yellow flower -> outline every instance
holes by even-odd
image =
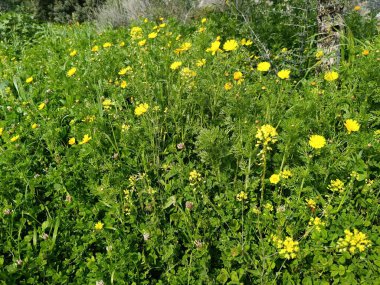
[[[245,38],[243,38],[240,43],[242,46],[250,46],[254,43],[250,40],[246,40]]]
[[[33,123],[31,127],[33,129],[34,129],[38,128],[38,124],[37,123]]]
[[[175,70],[177,70],[182,64],[182,62],[178,61],[173,62],[170,66],[170,69]]]
[[[39,103],[38,110],[41,110],[45,108],[46,105],[43,101],[40,105]]]
[[[166,23],[163,23],[159,25],[159,28],[162,28],[166,27]]]
[[[201,21],[202,24],[206,23],[207,19],[206,18],[202,18]]]
[[[288,79],[290,75],[290,70],[286,69],[284,70],[280,70],[277,74],[279,78],[284,79]]]
[[[142,47],[143,46],[146,44],[146,40],[145,39],[140,41],[139,40],[138,45]]]
[[[291,177],[293,176],[291,175],[293,175],[291,171],[286,169],[286,170],[281,171],[280,174],[281,178],[287,179]]]
[[[237,49],[238,48],[238,44],[236,40],[232,39],[233,40],[228,40],[224,43],[223,48],[226,51],[233,51]]]
[[[227,92],[228,91],[232,89],[233,85],[231,82],[227,82],[226,84],[225,82],[224,88]]]
[[[88,143],[92,138],[87,134],[85,134],[82,140],[79,144],[80,145]]]
[[[312,209],[315,209],[316,207],[316,202],[312,199],[306,199],[307,206]]]
[[[280,255],[287,259],[294,259],[296,256],[296,254],[299,250],[298,241],[294,241],[291,237],[286,237],[284,241],[282,243],[282,247],[279,252]]]
[[[183,43],[180,47],[175,50],[175,53],[178,54],[179,54],[190,49],[192,45],[190,42],[187,42]]]
[[[122,132],[125,132],[129,130],[130,129],[130,125],[126,124],[123,124],[121,127]]]
[[[369,55],[369,50],[365,49],[364,51],[363,49],[362,55],[366,56]]]
[[[70,52],[70,56],[73,57],[77,55],[77,52],[78,51],[74,50]]]
[[[318,149],[323,148],[326,144],[326,140],[323,136],[319,135],[312,135],[309,140],[309,145],[313,148]]]
[[[221,51],[220,46],[221,42],[218,40],[214,41],[211,45],[212,46],[208,48],[207,47],[206,52],[211,52],[213,56],[217,52],[222,52],[222,49]]]
[[[73,137],[69,139],[68,144],[70,145],[74,145],[76,143],[76,139]]]
[[[324,79],[327,81],[334,81],[338,79],[339,78],[339,74],[337,72],[333,71],[328,71],[330,72],[326,72],[324,76]]]
[[[330,186],[329,184],[328,189],[334,192],[343,192],[344,190],[344,183],[339,179],[335,179],[337,180],[331,180],[330,182]]]
[[[146,103],[142,103],[140,104],[136,107],[134,112],[136,116],[140,116],[147,112],[149,108],[149,105]]]
[[[32,83],[33,79],[33,77],[28,77],[25,82],[29,84],[30,83]]]
[[[97,52],[99,50],[99,46],[96,45],[92,47],[91,51],[93,52]]]
[[[113,104],[111,100],[109,99],[105,99],[102,103],[104,109],[110,109]]]
[[[123,80],[120,85],[121,88],[124,89],[128,86],[128,83],[124,80]]]
[[[0,128],[0,136],[2,136],[4,129],[2,128]]]
[[[73,76],[76,72],[78,70],[74,67],[72,68],[67,72],[67,76],[69,77]]]
[[[124,47],[125,46],[125,42],[123,41],[119,43],[119,45],[120,47]]]
[[[108,48],[112,46],[112,43],[108,42],[107,42],[103,44],[103,48]]]
[[[318,217],[314,217],[316,218],[311,217],[309,221],[309,226],[314,226],[317,231],[319,232],[321,229],[321,227],[325,226],[325,222],[321,222],[323,221]]]
[[[264,125],[258,130],[258,131],[255,137],[258,139],[258,143],[260,144],[260,143],[266,146],[270,143],[269,142],[275,143],[277,140],[278,133],[274,127],[268,124]]]
[[[269,71],[269,70],[271,66],[272,65],[268,62],[260,62],[257,66],[257,70],[263,72],[265,72]]]
[[[236,200],[239,201],[243,201],[248,199],[248,197],[247,193],[246,193],[243,191],[240,192],[240,193],[236,195]]]
[[[100,221],[98,221],[95,225],[95,230],[99,230],[99,231],[103,229],[104,224]]]
[[[182,76],[190,78],[190,77],[194,77],[198,74],[196,72],[187,67],[186,67],[181,70],[181,74]]]
[[[318,50],[315,55],[316,59],[318,60],[322,58],[324,54],[325,53],[321,50]]]
[[[272,174],[270,178],[269,179],[270,183],[273,184],[278,184],[280,180],[280,175],[276,174]]]
[[[18,141],[17,140],[21,137],[18,135],[14,136],[9,140],[12,142]]]
[[[351,132],[355,132],[359,131],[360,125],[356,120],[348,119],[347,119],[344,124],[348,132],[349,135]]]
[[[128,72],[133,70],[132,69],[130,66],[125,67],[127,68],[123,68],[117,73],[120,75],[124,75]]]
[[[201,59],[196,62],[196,66],[201,67],[205,65],[206,63],[206,59]]]
[[[347,229],[344,231],[345,235],[344,240],[343,238],[339,238],[337,242],[337,248],[339,252],[343,252],[348,250],[351,254],[355,254],[357,251],[362,252],[364,251],[371,246],[371,242],[368,238],[367,235],[361,232],[356,229],[355,228],[353,233],[349,230]]]
[[[189,175],[189,181],[191,186],[192,184],[192,186],[200,182],[201,182],[202,178],[200,172],[199,174],[196,170],[192,170]]]
[[[131,30],[130,35],[133,40],[138,39],[140,39],[142,36],[142,32],[143,32],[142,28],[138,27],[132,27]]]
[[[244,80],[244,78],[242,72],[238,71],[236,72],[234,72],[233,77],[236,82],[237,80],[237,84],[241,84]]]
[[[205,27],[200,27],[198,30],[199,33],[203,33],[206,29]]]
[[[149,34],[148,33],[148,38],[151,39],[152,39],[156,38],[158,34],[156,33],[158,32],[153,32]]]
[[[354,7],[354,11],[358,11],[361,10],[361,7],[358,5]]]

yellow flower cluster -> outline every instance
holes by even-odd
[[[242,191],[240,193],[236,195],[236,200],[239,201],[243,201],[248,199],[248,196],[246,192]]]
[[[315,200],[311,199],[306,199],[307,206],[311,209],[314,210],[316,208],[316,204]]]
[[[318,232],[322,229],[320,228],[325,226],[325,222],[321,222],[323,221],[318,217],[314,217],[316,218],[311,217],[309,222],[309,226],[313,226]]]
[[[130,33],[130,35],[133,40],[142,38],[142,35],[143,31],[141,27],[139,27],[135,26],[137,27],[132,27]]]
[[[277,138],[278,134],[275,128],[272,126],[268,124],[264,125],[257,131],[257,133],[255,137],[258,139],[258,144],[263,144],[261,145],[266,146],[270,143],[274,143],[277,142]]]
[[[186,67],[181,70],[181,74],[183,77],[192,78],[190,77],[194,77],[198,74],[196,72],[187,67]]]
[[[149,105],[146,103],[142,103],[140,104],[136,107],[134,112],[136,116],[140,116],[147,112],[149,108]]]
[[[131,199],[131,191],[129,189],[125,189],[127,190],[124,190],[124,195],[125,205],[124,210],[127,216],[128,215],[129,215],[131,211],[131,209],[130,205],[132,200]]]
[[[315,55],[316,59],[318,60],[322,58],[324,54],[325,53],[321,50],[318,50]]]
[[[286,169],[280,172],[280,174],[281,178],[286,179],[290,178],[293,175],[291,171],[287,169]]]
[[[113,103],[110,99],[106,98],[108,99],[105,99],[102,103],[104,109],[106,110],[110,109],[113,104]]]
[[[243,38],[240,43],[242,46],[250,46],[254,43],[250,40],[246,40],[248,39]]]
[[[292,259],[296,258],[297,254],[299,251],[299,245],[298,241],[294,241],[291,237],[286,237],[285,240],[281,240],[280,238],[276,236],[272,236],[272,240],[279,251],[280,257],[288,259]]]
[[[189,175],[189,179],[190,185],[195,185],[201,181],[202,179],[201,174],[196,171],[197,170],[192,170]]]
[[[269,179],[270,183],[273,184],[277,184],[279,183],[281,179],[287,179],[291,177],[292,176],[292,172],[289,170],[284,170],[277,174],[272,174]]]
[[[330,186],[329,184],[328,189],[334,192],[343,192],[344,190],[344,183],[339,179],[335,179],[337,180],[331,180],[330,182]]]
[[[344,231],[345,234],[345,238],[339,238],[338,242],[337,243],[337,248],[339,252],[343,252],[348,250],[351,254],[353,254],[357,252],[357,251],[362,252],[367,248],[371,246],[371,242],[367,237],[367,235],[361,232],[356,229],[352,232],[348,229]]]

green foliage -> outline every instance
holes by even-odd
[[[42,29],[41,25],[31,16],[26,14],[12,13],[5,13],[0,15],[0,42],[6,51],[7,49],[9,53],[13,53],[15,55],[21,51],[25,46],[33,43],[37,38]]]
[[[99,34],[92,25],[45,25],[38,42],[22,47],[15,59],[12,45],[3,41],[0,57],[0,284],[97,284],[164,284],[378,284],[380,280],[380,231],[379,218],[380,155],[378,63],[379,37],[350,41],[350,60],[343,61],[337,81],[326,81],[323,74],[314,75],[318,60],[310,56],[310,71],[302,76],[292,64],[293,52],[271,50],[268,60],[257,56],[255,43],[242,45],[241,39],[250,39],[249,34],[230,34],[234,21],[223,24],[224,18],[213,17],[183,25],[173,20],[140,21],[132,25],[141,27],[141,33],[131,34],[132,27],[107,30]],[[227,40],[235,39],[239,45],[235,50],[212,53],[208,50],[219,35],[222,50]],[[322,135],[327,143],[317,150],[308,143],[312,135]],[[351,131],[345,126],[349,118],[357,121],[361,128]],[[266,60],[273,63],[267,72],[258,71],[257,65]],[[281,79],[277,73],[280,69],[290,69],[290,79]],[[344,185],[338,189],[330,186],[339,179]],[[178,69],[171,68],[173,62],[183,63]]]
[[[86,20],[92,19],[92,16],[95,9],[105,2],[104,0],[73,0],[69,1],[61,0],[57,0],[53,1],[49,0],[30,0],[23,4],[24,6],[29,7],[36,16],[38,18],[42,20],[53,21],[62,23],[73,22],[82,22]]]

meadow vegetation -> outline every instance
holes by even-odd
[[[380,39],[373,18],[367,20],[353,6],[346,16],[348,27],[342,47],[341,66],[320,73],[316,72],[323,53],[315,49],[315,41],[307,36],[305,45],[292,46],[292,41],[281,32],[265,34],[265,26],[254,31],[238,13],[210,12],[184,24],[172,18],[142,18],[123,28],[99,30],[91,23],[63,25],[38,23],[29,16],[8,13],[0,17],[0,181],[0,284],[354,284],[380,284],[380,230],[379,217],[380,161],[380,96],[379,79]]]

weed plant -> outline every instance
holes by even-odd
[[[219,29],[220,21],[205,18],[184,26],[175,21],[160,18],[155,21],[141,20],[129,27],[97,33],[92,25],[47,25],[38,42],[26,47],[16,56],[6,49],[1,49],[0,76],[0,284],[380,284],[379,210],[380,144],[379,37],[353,42],[351,60],[343,62],[341,68],[314,76],[314,68],[323,54],[314,50],[308,74],[299,74],[291,64],[292,51],[284,46],[266,59],[257,54],[257,42],[247,36],[232,36]]]

